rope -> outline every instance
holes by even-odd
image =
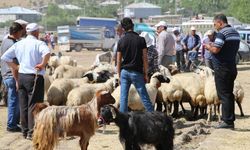
[[[35,79],[34,78],[34,83],[32,91],[32,99],[34,95],[34,94],[37,81],[38,77],[38,74],[39,70],[36,70]]]

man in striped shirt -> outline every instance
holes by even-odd
[[[237,75],[237,70],[235,60],[236,54],[239,48],[240,36],[238,32],[232,27],[228,24],[226,16],[223,14],[219,14],[214,17],[214,26],[218,31],[214,44],[206,44],[205,46],[212,54],[212,60],[214,68],[215,76],[215,83],[218,96],[222,103],[222,118],[223,122],[218,125],[218,128],[228,128],[233,129],[234,127],[235,116],[234,107],[234,97],[233,93],[234,81]]]

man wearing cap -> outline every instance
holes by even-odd
[[[206,44],[205,47],[207,49],[212,53],[212,60],[214,69],[215,79],[215,83],[218,96],[222,103],[222,122],[216,128],[223,128],[234,129],[235,113],[235,104],[233,91],[234,85],[234,81],[237,76],[237,69],[235,59],[239,48],[240,42],[240,36],[238,32],[232,27],[228,24],[227,17],[223,14],[219,14],[214,17],[214,26],[217,31],[215,40],[214,44]]]
[[[18,81],[18,92],[20,103],[20,108],[21,124],[22,128],[23,136],[28,139],[32,139],[33,130],[34,124],[34,118],[32,112],[34,105],[38,102],[43,102],[44,90],[44,80],[43,76],[45,72],[45,67],[50,57],[50,50],[47,45],[43,42],[38,40],[39,34],[39,25],[35,23],[31,23],[27,25],[26,29],[28,36],[24,39],[16,43],[5,52],[1,58],[3,61],[7,62],[10,67],[14,70],[18,70],[18,77],[16,74],[15,77]],[[16,57],[20,65],[18,67],[12,60]]]
[[[175,51],[175,41],[172,35],[166,31],[167,29],[167,25],[165,21],[160,21],[159,23],[155,25],[157,31],[158,37],[157,36],[156,46],[158,53],[159,57],[158,64],[167,67],[174,62],[174,57],[176,52]]]
[[[7,127],[7,131],[12,132],[16,132],[21,131],[21,128],[16,124],[19,124],[20,119],[20,115],[19,104],[18,95],[16,87],[16,80],[13,75],[18,73],[9,67],[7,63],[1,60],[1,74],[3,78],[3,83],[7,90],[7,94],[8,112]],[[9,35],[5,38],[3,39],[0,50],[1,50],[1,55],[3,55],[13,44],[17,42],[17,40],[21,38],[23,29],[21,25],[15,22],[13,22],[9,29]],[[18,63],[15,58],[16,65]]]
[[[182,46],[181,41],[182,41],[184,37],[181,33],[180,35],[179,29],[175,27],[173,30],[174,37],[175,41],[176,59],[177,67],[179,71],[184,71],[185,67],[185,61],[183,49],[183,44]]]
[[[190,29],[191,30],[191,34],[188,34],[182,41],[183,46],[184,48],[184,52],[185,50],[188,54],[187,55],[187,59],[188,63],[186,67],[186,70],[189,71],[191,63],[192,63],[191,59],[193,60],[198,59],[198,51],[201,45],[201,41],[199,36],[196,33],[196,28],[192,26]]]
[[[145,82],[148,82],[148,77],[147,73],[148,67],[147,50],[147,46],[144,38],[140,37],[138,34],[133,31],[134,24],[130,18],[122,18],[124,19],[120,22],[122,27],[125,31],[125,35],[119,40],[117,50],[117,72],[120,79],[121,90],[120,93],[120,111],[123,112],[127,112],[128,110],[128,95],[131,84],[133,84],[137,90],[141,98],[143,104],[146,110],[150,112],[154,110],[153,106],[151,102],[145,86]]]
[[[202,56],[205,62],[205,65],[213,70],[214,68],[213,69],[212,59],[212,55],[210,51],[205,48],[205,46],[203,46],[202,49]],[[212,44],[214,42],[215,38],[215,32],[212,30],[208,30],[205,35],[204,39],[203,40],[203,45],[208,44]]]

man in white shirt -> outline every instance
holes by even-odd
[[[44,80],[43,76],[45,73],[45,67],[50,57],[50,50],[47,45],[43,42],[38,40],[39,34],[39,25],[35,23],[31,23],[27,25],[26,29],[28,36],[24,39],[16,43],[5,52],[1,58],[4,61],[8,63],[8,64],[13,70],[18,71],[18,75],[14,73],[14,77],[18,80],[18,92],[20,103],[20,111],[22,130],[24,137],[31,140],[32,138],[34,123],[34,118],[32,112],[34,105],[38,102],[43,102],[44,90]],[[18,66],[13,62],[13,58],[17,58],[20,65]]]
[[[167,25],[165,21],[160,21],[159,23],[154,26],[157,28],[158,38],[157,36],[156,46],[158,53],[159,57],[158,64],[167,67],[171,64],[175,63],[174,62],[176,52],[175,49],[175,41],[172,35],[166,31],[167,29]]]

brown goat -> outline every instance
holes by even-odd
[[[88,103],[80,106],[72,106],[74,107],[66,106],[49,106],[41,111],[40,113],[37,113],[35,124],[33,138],[33,145],[35,149],[40,150],[53,150],[54,146],[58,143],[59,137],[72,136],[80,136],[80,140],[79,143],[82,150],[87,150],[90,138],[94,135],[95,131],[98,127],[97,122],[100,112],[101,107],[107,104],[112,104],[116,101],[109,92],[101,90],[97,92],[95,97]],[[40,109],[39,104],[34,109]],[[46,106],[41,104],[40,106],[44,107]]]

